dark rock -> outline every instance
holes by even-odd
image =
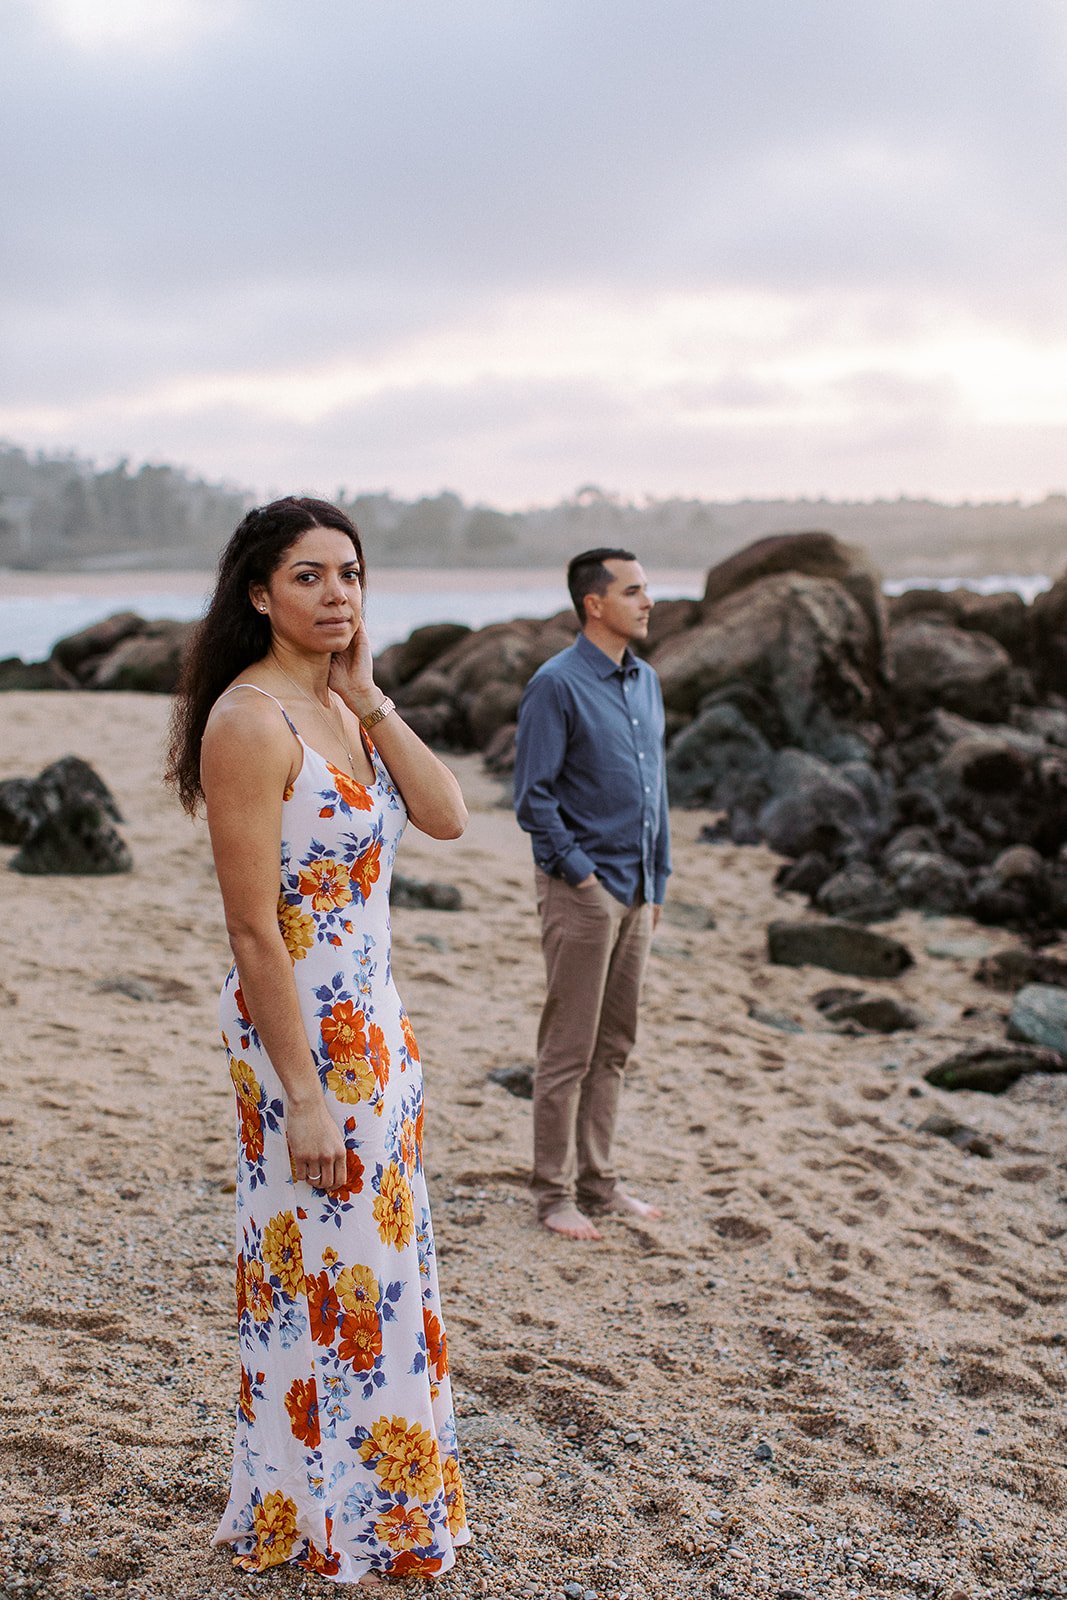
[[[470,739],[476,749],[485,750],[501,728],[515,724],[523,690],[521,685],[491,681],[483,686],[465,701],[464,708]]]
[[[647,638],[641,646],[641,654],[647,656],[654,652],[660,644],[696,623],[700,617],[700,606],[696,600],[682,598],[657,601],[651,612]],[[574,619],[572,614],[569,618],[573,629]]]
[[[1030,607],[1030,622],[1033,658],[1038,670],[1040,688],[1067,695],[1067,573],[1046,592],[1037,596]]]
[[[446,911],[457,911],[462,909],[462,898],[460,890],[456,886],[437,881],[423,881],[394,873],[391,883],[390,903],[393,907],[422,908]]]
[[[877,823],[861,790],[835,766],[797,748],[778,751],[770,765],[768,779],[773,794],[757,815],[760,833],[769,846],[780,854],[796,859],[812,850],[835,856],[854,843],[867,843],[877,831]]]
[[[534,1068],[526,1063],[514,1066],[497,1068],[490,1071],[487,1075],[490,1081],[500,1086],[516,1097],[531,1100],[533,1096],[533,1082]]]
[[[1055,1051],[1062,1056],[1067,1057],[1067,990],[1056,985],[1029,984],[1016,995],[1008,1026],[1008,1037]]]
[[[1027,607],[1021,596],[1012,591],[984,595],[961,588],[949,591],[926,589],[909,590],[888,600],[890,624],[894,627],[909,619],[938,617],[959,628],[984,634],[994,639],[1015,659],[1023,659],[1029,652],[1028,614]]]
[[[834,874],[835,868],[830,857],[818,851],[808,851],[795,862],[787,862],[778,869],[774,879],[775,887],[784,892],[793,892],[813,897],[825,882]]]
[[[890,996],[862,996],[843,1001],[826,1009],[827,1020],[835,1024],[850,1022],[870,1031],[886,1034],[913,1030],[923,1025],[924,1018],[916,1009],[901,1002]]]
[[[483,750],[484,765],[490,772],[502,776],[509,776],[514,771],[517,724],[511,723],[498,729]]]
[[[376,663],[376,669],[384,664],[384,674],[398,687],[405,685],[470,635],[472,630],[465,624],[445,622],[431,624],[417,628],[403,641],[382,652]]]
[[[1025,926],[1040,920],[1048,909],[1050,900],[1049,867],[1037,851],[1026,845],[1016,845],[1002,852],[977,881],[972,894],[971,911],[977,920],[988,923]]]
[[[668,783],[671,803],[677,805],[701,805],[728,808],[738,801],[744,792],[752,789],[754,779],[756,805],[767,795],[766,779],[773,753],[767,741],[734,704],[719,703],[703,711],[670,743],[666,760]]]
[[[448,749],[462,749],[464,743],[460,718],[456,708],[451,701],[443,700],[431,705],[407,707],[403,711],[403,719],[422,740],[431,746]]]
[[[994,953],[982,959],[974,975],[977,981],[996,990],[1012,992],[1031,984],[1048,986],[1053,984],[1067,990],[1067,960],[1027,949],[1011,947]]]
[[[769,958],[773,963],[797,966],[808,964],[856,976],[881,978],[897,976],[913,964],[913,957],[900,941],[862,926],[833,919],[817,921],[776,921],[768,929]]]
[[[992,1158],[993,1150],[991,1142],[977,1130],[940,1113],[931,1113],[918,1126],[917,1131],[927,1133],[947,1140],[965,1152],[984,1158]]]
[[[451,694],[451,685],[447,675],[429,668],[396,689],[394,697],[397,707],[406,712],[409,708],[430,706],[449,701]]]
[[[115,798],[106,784],[88,763],[76,755],[67,755],[50,764],[42,770],[35,781],[49,809],[54,809],[86,799],[97,805],[105,816],[118,823],[123,820]]]
[[[1023,1045],[976,1045],[963,1049],[927,1071],[923,1076],[931,1085],[951,1091],[968,1089],[997,1094],[1007,1089],[1021,1077],[1033,1073],[1056,1073],[1067,1071],[1067,1060],[1052,1050]]]
[[[1060,748],[1067,748],[1067,710],[1051,707],[1016,707],[1011,712],[1010,725],[1024,733],[1040,739],[1050,745]]]
[[[819,1012],[827,1012],[835,1007],[864,997],[865,991],[855,989],[845,986],[833,986],[819,990],[811,997],[811,1003]]]
[[[931,828],[917,823],[903,828],[890,839],[883,849],[883,859],[887,864],[893,856],[899,852],[927,854],[938,852],[938,838],[936,832]]]
[[[979,721],[998,721],[1009,709],[1009,678],[1012,662],[1006,650],[993,639],[934,621],[918,619],[907,622],[891,630],[889,649],[895,702],[906,715],[918,715],[938,706]]]
[[[948,856],[935,851],[898,850],[887,858],[885,865],[900,904],[945,914],[961,912],[967,907],[970,889],[968,873],[962,865]]]
[[[900,910],[900,902],[892,887],[884,882],[872,866],[861,860],[849,862],[825,881],[814,896],[814,905],[829,917],[864,923],[891,919]]]
[[[20,844],[43,819],[47,811],[47,805],[36,780],[18,777],[0,781],[0,844]]]
[[[756,1460],[764,1462],[769,1462],[774,1460],[774,1453],[772,1448],[767,1442],[762,1442],[756,1446],[753,1453]]]
[[[717,925],[715,916],[705,906],[668,897],[663,909],[664,920],[672,925],[698,931],[713,931]]]
[[[9,864],[12,869],[28,875],[62,874],[67,875],[99,875],[126,872],[132,870],[132,859],[127,847],[100,805],[89,799],[68,801],[45,816],[23,843]]]
[[[88,680],[92,666],[126,639],[142,633],[148,625],[143,617],[133,612],[120,612],[58,641],[51,652],[51,658],[82,684]]]
[[[103,657],[82,665],[82,674],[88,687],[99,690],[173,693],[178,683],[184,651],[198,624],[181,622],[154,622],[146,625],[139,634],[126,638]]]
[[[0,692],[21,690],[28,691],[55,690],[76,687],[76,682],[55,660],[27,663],[16,657],[0,660]]]

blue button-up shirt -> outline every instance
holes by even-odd
[[[534,860],[542,870],[575,885],[594,873],[611,893],[629,905],[640,899],[662,904],[670,868],[669,827],[664,752],[664,713],[659,681],[653,669],[627,649],[619,666],[580,632],[574,645],[548,660],[528,682],[519,710],[515,768],[515,804],[518,822],[532,837]]]

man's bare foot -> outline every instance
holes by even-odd
[[[573,1204],[567,1204],[558,1208],[539,1220],[543,1227],[566,1238],[583,1241],[599,1241],[603,1236],[590,1220]]]
[[[381,1576],[369,1570],[358,1579],[355,1586],[368,1588],[383,1587],[385,1582]]]
[[[647,1220],[662,1219],[663,1213],[659,1207],[618,1190],[612,1198],[603,1208],[604,1213],[613,1213],[632,1216]]]

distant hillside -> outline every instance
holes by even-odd
[[[394,566],[544,566],[563,562],[574,551],[603,543],[633,548],[649,566],[704,566],[767,533],[822,529],[867,547],[887,576],[1060,573],[1067,564],[1067,496],[1054,493],[1033,506],[1017,502],[951,505],[915,499],[862,502],[750,500],[723,502],[677,499],[629,502],[591,485],[555,506],[511,513],[465,502],[449,491],[408,503],[385,493],[334,496],[355,516],[374,562]],[[103,472],[76,456],[53,458],[0,444],[0,566],[28,569],[120,570],[208,567],[253,497],[235,486],[205,483],[169,466],[145,465],[131,471],[126,461]]]

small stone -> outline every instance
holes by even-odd
[[[634,1431],[628,1433],[623,1436],[623,1445],[629,1448],[639,1447],[642,1442],[641,1436],[638,1432]]]
[[[754,1456],[756,1460],[763,1461],[772,1461],[774,1458],[773,1448],[766,1442],[762,1442],[755,1447]]]
[[[487,1075],[488,1079],[518,1098],[533,1099],[533,1066],[528,1064],[517,1064],[493,1069]]]
[[[567,1600],[583,1600],[583,1588],[581,1584],[571,1579],[563,1585],[563,1593],[567,1598]]]
[[[791,1034],[800,1034],[805,1030],[797,1020],[782,1012],[755,1005],[749,1006],[748,1015],[752,1020],[781,1032]]]
[[[533,1487],[540,1487],[544,1482],[544,1477],[542,1473],[535,1470],[523,1472],[522,1481]]]

